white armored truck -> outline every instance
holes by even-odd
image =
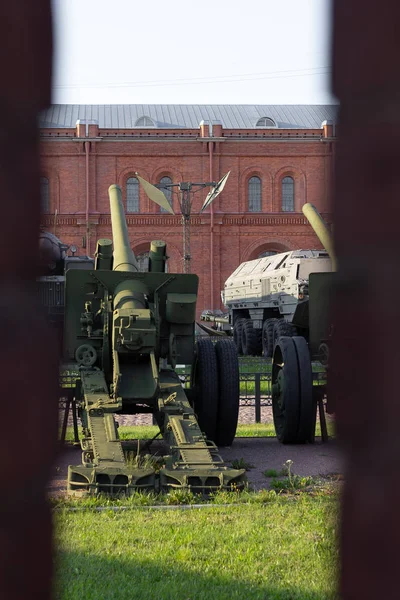
[[[275,341],[281,336],[301,334],[292,323],[295,312],[297,317],[301,313],[303,304],[305,312],[308,308],[308,281],[310,273],[332,272],[331,260],[326,250],[294,250],[242,263],[226,281],[221,295],[223,303],[229,310],[229,319],[239,354],[272,356]]]

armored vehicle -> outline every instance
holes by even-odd
[[[310,273],[331,271],[331,260],[326,250],[295,250],[242,263],[226,281],[222,293],[222,301],[229,310],[229,319],[239,354],[272,356],[275,341],[281,335],[292,335],[296,332],[293,321],[298,304],[307,301],[309,292],[309,279]],[[307,335],[305,330],[302,335]]]
[[[39,238],[39,255],[38,276],[36,280],[36,288],[41,304],[43,307],[49,323],[56,330],[59,343],[61,350],[62,344],[63,327],[64,317],[64,298],[65,276],[66,272],[70,269],[93,269],[94,265],[94,259],[87,256],[68,256],[67,252],[70,247],[64,243],[52,233],[45,231],[41,231]]]
[[[79,381],[75,392],[83,428],[82,449],[82,464],[68,467],[68,488],[70,492],[101,492],[130,494],[137,490],[170,490],[180,487],[203,493],[221,488],[242,487],[246,479],[244,470],[228,468],[219,457],[217,445],[230,445],[235,437],[239,406],[239,373],[236,349],[230,340],[221,340],[214,346],[210,339],[201,339],[195,344],[194,334],[198,279],[194,274],[165,273],[166,245],[161,241],[153,241],[150,246],[149,272],[139,272],[136,259],[131,249],[123,210],[121,189],[114,184],[109,188],[113,241],[103,238],[97,242],[95,270],[70,269],[66,272],[64,346],[64,360],[79,367]],[[160,466],[128,460],[118,434],[117,414],[152,413],[170,452]],[[191,388],[185,390],[175,370],[176,363],[191,365]]]

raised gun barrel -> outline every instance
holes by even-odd
[[[109,187],[109,193],[112,229],[114,250],[113,255],[113,271],[139,272],[139,268],[134,254],[130,246],[128,231],[125,218],[122,200],[122,193],[121,189],[118,185],[114,184]],[[129,309],[145,308],[146,304],[142,291],[140,282],[132,280],[127,280],[118,285],[115,290],[114,303],[114,310],[122,308]]]
[[[122,193],[121,189],[118,185],[114,184],[109,187],[109,193],[112,230],[114,247],[113,260],[113,271],[120,271],[138,272],[139,268],[134,254],[130,246],[128,232],[124,212],[122,200]]]
[[[332,270],[336,272],[337,266],[332,237],[328,229],[326,224],[316,208],[312,203],[305,203],[302,208],[302,212],[307,219],[321,243],[328,253],[332,262]]]
[[[152,241],[150,246],[149,261],[149,272],[158,272],[160,273],[165,272],[167,255],[166,257],[166,245],[164,241],[158,240]]]

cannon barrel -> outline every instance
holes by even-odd
[[[118,185],[114,184],[109,187],[109,193],[112,229],[114,250],[113,255],[113,271],[117,271],[138,272],[139,270],[135,256],[130,246],[128,233],[122,201],[122,194],[121,189]],[[138,309],[145,308],[146,304],[144,296],[142,292],[140,282],[127,280],[121,283],[116,287],[114,297],[114,309]]]
[[[152,241],[150,246],[149,261],[149,272],[165,272],[166,262],[166,246],[165,241],[155,240]]]
[[[200,315],[200,320],[205,321],[222,324],[229,324],[229,317],[228,317],[209,315],[205,314],[207,315]]]
[[[130,246],[128,232],[124,212],[122,200],[122,193],[121,189],[118,185],[114,184],[109,187],[109,193],[114,250],[113,255],[113,271],[123,271],[136,272],[140,270],[134,254]]]
[[[336,258],[334,250],[332,237],[325,222],[314,205],[311,203],[305,203],[302,208],[302,212],[307,219],[321,243],[328,253],[332,262],[332,270],[335,271],[337,267],[336,262]]]
[[[104,238],[98,240],[97,243],[95,255],[95,270],[102,269],[112,270],[113,256],[113,252],[112,241],[108,239]]]

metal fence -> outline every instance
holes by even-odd
[[[256,423],[261,423],[261,411],[262,407],[268,407],[272,406],[272,391],[271,387],[272,371],[272,361],[261,357],[250,357],[240,356],[239,361],[240,383],[240,407],[245,407],[254,408],[254,419]],[[75,387],[76,382],[79,378],[79,371],[76,370],[76,366],[68,368],[66,364],[60,375],[60,383],[63,394],[68,395],[67,390]],[[322,385],[326,383],[326,373],[322,366],[318,363],[313,363],[313,375],[314,385]],[[176,371],[184,387],[190,387],[190,365],[181,365],[176,367]]]

